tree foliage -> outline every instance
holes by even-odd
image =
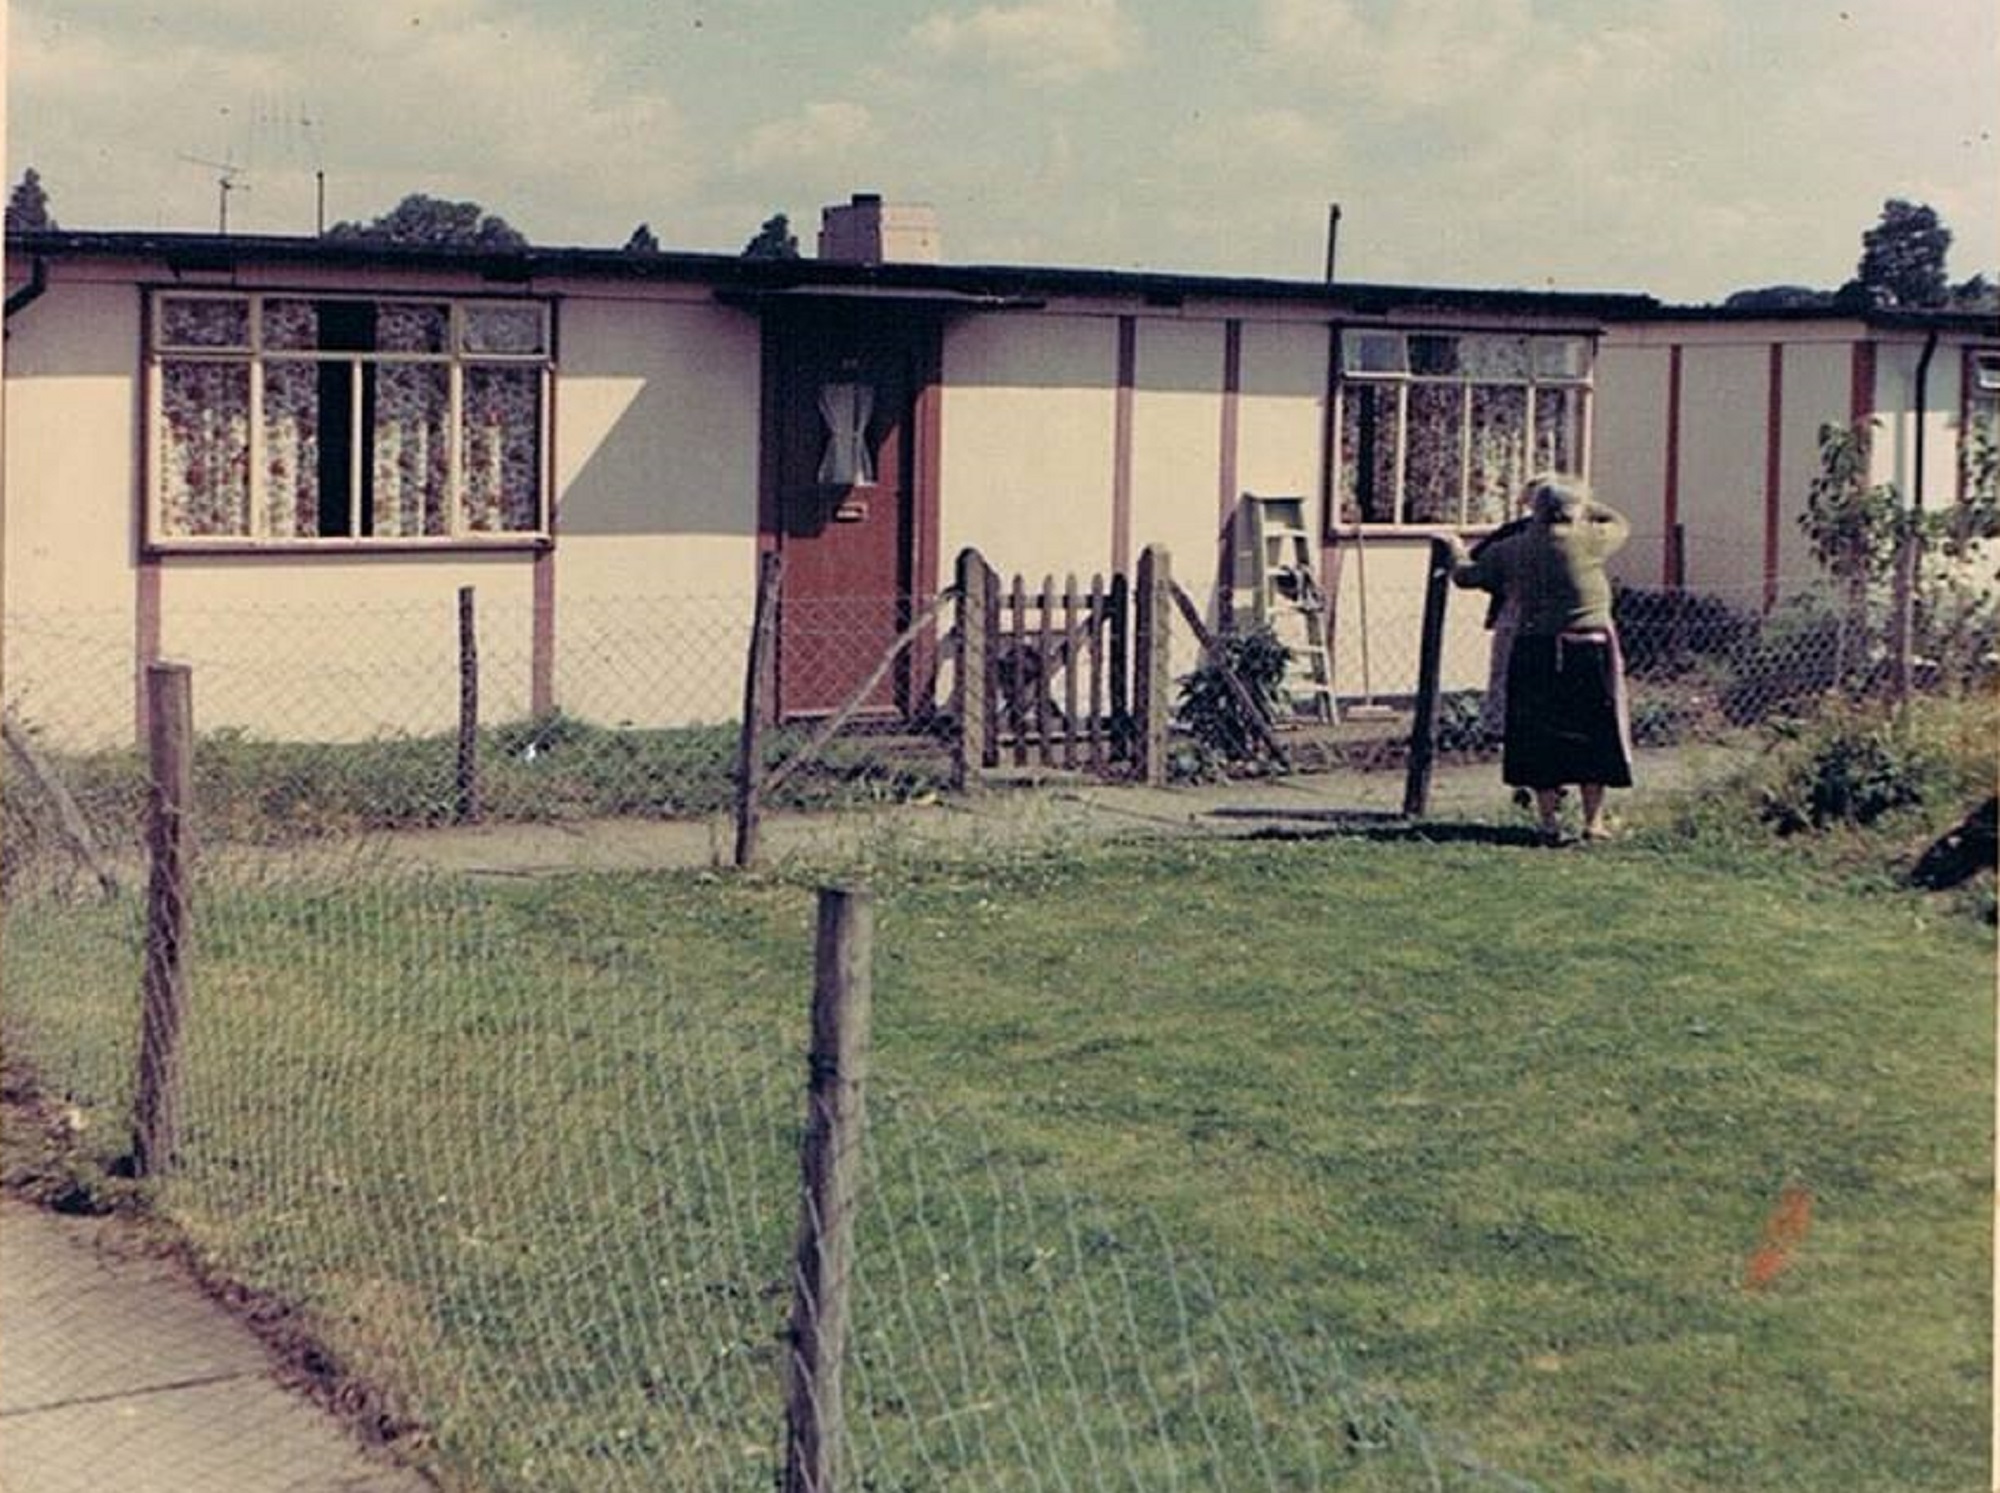
[[[58,225],[49,210],[49,199],[37,171],[30,166],[12,191],[5,212],[5,227],[7,231],[44,231],[57,229]]]
[[[796,259],[800,257],[798,240],[791,230],[787,215],[780,212],[765,220],[759,231],[744,247],[741,257],[759,259]]]
[[[1878,224],[1863,234],[1863,249],[1856,273],[1857,282],[1891,305],[1908,308],[1937,307],[1947,302],[1946,259],[1953,236],[1930,206],[1897,199],[1886,200]]]
[[[366,223],[343,221],[329,228],[324,236],[330,240],[364,243],[425,246],[461,246],[495,249],[526,248],[528,239],[498,216],[487,213],[478,203],[434,198],[419,192],[405,197],[392,211]]]

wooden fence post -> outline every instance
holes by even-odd
[[[749,867],[756,859],[761,822],[762,762],[762,726],[771,712],[776,603],[782,574],[782,559],[777,551],[768,551],[761,556],[751,635],[747,653],[736,779],[736,826],[734,864],[739,868]]]
[[[975,792],[980,785],[992,703],[989,693],[989,666],[988,597],[993,575],[978,550],[967,548],[959,554],[956,570],[959,703],[958,730],[953,752],[952,785],[959,792]]]
[[[783,1493],[836,1493],[843,1438],[842,1361],[848,1322],[855,1208],[861,1153],[872,978],[872,904],[866,890],[824,887],[819,895],[806,1128],[802,1148],[802,1208],[789,1335],[791,1349]]]
[[[1430,542],[1420,647],[1419,672],[1409,746],[1403,812],[1408,817],[1421,817],[1429,811],[1436,742],[1436,728],[1441,682],[1441,658],[1452,561],[1451,547],[1439,538]]]
[[[480,712],[475,587],[465,585],[458,590],[457,608],[459,651],[459,716],[456,770],[455,819],[459,823],[475,823],[482,817],[482,799],[477,747]]]
[[[180,1041],[189,996],[186,960],[190,899],[189,824],[193,782],[191,671],[186,665],[151,664],[146,671],[150,784],[148,834],[150,867],[142,989],[142,1016],[134,1111],[131,1171],[136,1178],[157,1175],[171,1168],[178,1141]]]
[[[1140,555],[1135,591],[1134,700],[1137,763],[1140,779],[1149,786],[1159,786],[1166,781],[1166,750],[1170,687],[1169,626],[1172,581],[1170,555],[1162,546],[1147,546]]]

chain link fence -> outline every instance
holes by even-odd
[[[439,607],[179,617],[167,642],[193,673],[196,731],[188,764],[190,877],[165,895],[189,918],[172,1140],[154,1195],[204,1263],[287,1325],[328,1387],[453,1487],[491,1491],[770,1488],[784,1461],[786,1327],[798,1226],[805,1006],[770,994],[809,988],[803,910],[794,905],[796,959],[742,934],[739,906],[652,908],[643,887],[583,877],[519,888],[416,871],[384,832],[465,823],[723,816],[733,803],[752,622],[739,604],[682,599],[568,608],[552,675],[528,607]],[[1184,1251],[1149,1215],[1069,1192],[1061,1176],[995,1149],[975,1118],[936,1112],[885,1064],[871,1087],[841,1457],[873,1488],[1521,1488],[1347,1367],[1338,1340],[1302,1335]],[[5,817],[6,1049],[68,1145],[108,1168],[131,1163],[128,1128],[149,1083],[133,992],[156,985],[161,895],[147,841],[157,794],[123,623],[83,614],[9,618]],[[1641,743],[1697,745],[1896,684],[1884,607],[1802,580],[1778,596],[1622,590],[1617,605]],[[757,744],[769,771],[801,759],[771,794],[780,808],[906,800],[948,789],[954,692],[951,607],[901,612],[860,600],[775,637],[774,689],[810,710]],[[1991,608],[1919,613],[1916,688],[1991,689],[1996,662]],[[1477,691],[1446,679],[1438,746],[1473,755],[1495,747]],[[1396,743],[1395,704],[1378,720],[1295,725],[1284,739]],[[1461,592],[1453,644],[1476,672],[1485,635]]]

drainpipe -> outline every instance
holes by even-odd
[[[1915,369],[1913,394],[1915,423],[1912,457],[1912,487],[1907,530],[1898,549],[1895,583],[1893,631],[1895,696],[1898,706],[1906,704],[1910,693],[1914,643],[1915,591],[1922,542],[1920,528],[1923,514],[1927,443],[1927,386],[1929,369],[1940,338],[1934,327],[1928,332]]]
[[[4,309],[5,320],[10,320],[43,294],[47,287],[46,262],[38,255],[32,262],[30,280],[22,288],[7,296]]]

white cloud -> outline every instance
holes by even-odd
[[[217,196],[212,172],[180,158],[191,155],[243,166],[228,208],[233,230],[307,233],[315,221],[313,167],[325,166],[330,219],[373,217],[411,192],[477,200],[533,237],[564,241],[582,219],[615,234],[691,190],[696,171],[671,99],[622,84],[588,36],[532,16],[504,16],[480,0],[450,0],[420,9],[370,0],[341,10],[337,27],[314,7],[281,24],[270,9],[244,12],[241,29],[159,15],[140,22],[106,4],[58,12],[17,11],[11,72],[10,156],[43,172],[58,220],[72,226],[212,228]]]
[[[1530,0],[1406,0],[1365,11],[1350,0],[1264,0],[1261,34],[1275,61],[1287,69],[1313,73],[1345,89],[1358,89],[1375,102],[1402,110],[1451,104],[1507,108],[1506,84],[1532,56],[1536,30]]]
[[[1095,74],[1115,72],[1129,65],[1137,52],[1137,27],[1120,12],[1118,0],[1029,0],[1016,6],[987,5],[967,16],[939,13],[916,25],[911,36],[922,47],[940,57],[969,57],[1013,75],[1037,82],[1072,83]]]
[[[807,166],[840,160],[874,141],[877,135],[873,116],[866,106],[851,101],[811,102],[796,114],[757,126],[736,153],[736,165],[748,170]]]

